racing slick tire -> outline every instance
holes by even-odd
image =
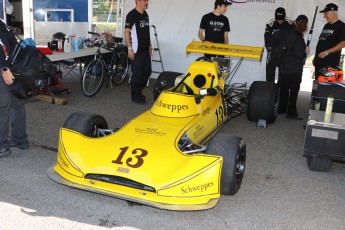
[[[162,91],[170,88],[174,86],[175,86],[175,81],[178,76],[182,75],[182,73],[166,71],[164,72],[162,72],[158,77],[153,87],[153,92],[154,100],[156,100]]]
[[[328,172],[330,169],[332,165],[332,160],[328,159],[311,156],[307,156],[307,163],[309,170],[313,171],[324,172]]]
[[[209,142],[206,152],[207,154],[214,155],[223,156],[223,161],[220,185],[220,193],[224,195],[235,195],[238,191],[240,187],[243,177],[245,169],[246,153],[246,145],[244,139],[240,137],[221,134],[213,137]]]
[[[76,112],[72,114],[71,114],[65,122],[63,126],[65,128],[73,130],[78,132],[86,136],[91,137],[98,137],[96,132],[98,128],[104,129],[108,129],[108,125],[104,117],[101,116],[93,113],[83,112]]]
[[[276,120],[278,107],[279,95],[279,89],[278,85],[272,82],[258,81],[254,81],[250,87],[248,97],[247,116],[248,120],[256,122],[260,119],[264,120],[268,123],[272,123]]]

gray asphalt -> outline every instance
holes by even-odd
[[[148,104],[141,106],[130,104],[129,93],[129,85],[125,84],[112,89],[104,87],[96,97],[88,98],[82,95],[79,80],[74,77],[68,77],[62,82],[71,89],[71,94],[62,94],[58,96],[68,99],[68,105],[56,105],[41,101],[31,100],[27,102],[27,124],[30,146],[28,150],[12,149],[13,154],[5,158],[0,158],[0,229],[147,229],[314,229],[345,229],[344,215],[345,205],[343,192],[345,187],[345,164],[335,162],[328,174],[309,171],[306,164],[306,159],[302,157],[304,138],[304,126],[308,111],[310,92],[301,92],[298,103],[300,115],[304,117],[304,121],[287,120],[283,115],[279,115],[277,121],[266,129],[257,127],[244,116],[236,118],[228,123],[220,132],[244,137],[247,144],[247,158],[245,175],[239,192],[234,196],[222,196],[216,207],[210,210],[189,212],[180,212],[161,210],[151,207],[135,204],[122,200],[71,188],[52,182],[47,175],[47,169],[56,162],[58,134],[59,129],[70,114],[76,111],[89,111],[103,115],[107,120],[111,128],[120,127],[132,118],[149,108],[153,102],[151,86],[144,93],[148,99]]]

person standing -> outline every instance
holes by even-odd
[[[151,60],[152,48],[150,38],[150,32],[149,17],[146,11],[145,11],[148,7],[149,0],[135,0],[137,6],[127,14],[126,18],[124,36],[125,34],[125,39],[128,49],[128,56],[131,61],[131,68],[132,72],[131,79],[131,95],[132,103],[141,104],[146,104],[146,97],[142,94],[142,90],[143,90],[150,76],[152,71]]]
[[[278,112],[281,113],[286,113],[286,118],[293,119],[302,120],[303,118],[298,115],[296,105],[301,82],[302,82],[303,67],[308,53],[309,53],[309,49],[307,49],[304,38],[304,34],[307,29],[308,25],[308,18],[304,15],[299,15],[296,19],[294,23],[295,28],[287,38],[287,43],[286,43],[284,52],[282,56],[279,68],[279,72],[278,85],[280,89],[279,105]]]
[[[214,11],[204,15],[201,20],[199,29],[198,34],[199,39],[203,42],[207,42],[222,43],[227,44],[229,43],[228,34],[230,31],[230,26],[228,18],[224,15],[228,9],[228,6],[232,4],[230,0],[216,0],[215,2]]]
[[[315,80],[320,76],[320,69],[331,66],[339,66],[340,62],[341,53],[341,49],[345,47],[345,23],[338,19],[338,7],[335,3],[331,3],[326,5],[324,9],[319,13],[324,13],[324,17],[327,21],[327,24],[324,26],[319,38],[316,48],[315,56],[313,62],[315,69]]]
[[[6,156],[12,153],[11,152],[10,147],[17,147],[21,149],[25,149],[28,148],[28,144],[26,130],[26,119],[25,100],[21,100],[17,98],[10,92],[9,87],[14,83],[15,79],[11,71],[10,66],[10,56],[17,42],[14,35],[7,27],[4,22],[0,21],[0,43],[1,47],[0,52],[0,65],[1,69],[0,88],[0,157]],[[10,125],[11,127],[11,142],[9,142],[9,135]]]
[[[279,65],[279,61],[282,49],[282,48],[286,42],[286,38],[288,34],[292,31],[293,27],[286,19],[286,13],[284,8],[280,7],[275,10],[275,20],[267,24],[266,25],[264,36],[266,51],[267,49],[266,72],[266,82],[275,82],[275,75],[276,69]]]

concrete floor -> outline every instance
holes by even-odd
[[[313,229],[344,229],[345,223],[344,215],[345,205],[343,192],[345,188],[345,164],[335,162],[328,174],[309,171],[306,164],[306,160],[303,156],[304,131],[303,126],[306,122],[310,92],[301,91],[298,103],[299,114],[306,118],[302,121],[288,120],[283,115],[279,115],[277,121],[266,129],[257,127],[244,116],[236,118],[228,123],[220,132],[244,137],[247,144],[247,158],[245,175],[239,192],[234,196],[222,196],[216,207],[210,210],[191,212],[180,212],[168,211],[126,202],[126,201],[66,187],[51,181],[46,174],[48,167],[56,163],[56,151],[59,129],[70,114],[76,111],[89,111],[103,115],[107,120],[110,127],[120,127],[135,116],[148,109],[153,102],[151,86],[144,91],[148,99],[148,104],[141,106],[130,104],[129,87],[126,83],[113,89],[103,88],[96,97],[88,98],[82,95],[78,78],[69,77],[62,82],[72,90],[70,95],[58,95],[68,100],[68,105],[56,105],[34,100],[29,101],[27,105],[27,124],[30,146],[28,150],[13,149],[13,154],[5,158],[0,158],[0,229],[151,229]]]

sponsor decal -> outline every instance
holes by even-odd
[[[196,138],[202,134],[203,130],[203,125],[202,127],[199,123],[195,128],[195,132],[194,130],[193,133],[194,138]]]
[[[320,36],[319,40],[326,40],[328,36],[331,36],[334,32],[335,31],[330,29],[327,29],[323,30]]]
[[[202,115],[205,115],[211,112],[209,111],[211,110],[209,106],[207,109],[202,112]]]
[[[265,10],[274,10],[278,7],[281,7],[283,4],[282,0],[231,0],[232,4],[231,8],[251,10],[256,10],[260,9]]]
[[[161,100],[159,102],[158,100],[155,102],[156,106],[166,109],[170,110],[174,113],[175,112],[179,113],[180,111],[189,110],[188,105],[184,105],[170,104],[166,103]]]
[[[60,157],[58,158],[60,158],[60,162],[62,167],[68,168],[68,164]]]
[[[130,169],[121,167],[118,167],[118,170],[116,171],[124,173],[129,173],[130,171]]]
[[[0,38],[0,45],[2,48],[5,56],[5,60],[8,60],[9,59],[9,55],[7,49],[5,45]]]
[[[207,189],[213,187],[213,182],[208,182],[210,183],[206,183],[198,186],[193,186],[181,187],[181,194],[185,194],[197,192],[207,192]]]
[[[162,136],[166,135],[166,132],[157,131],[159,130],[156,128],[135,128],[135,132],[137,133],[146,134],[158,136]]]

